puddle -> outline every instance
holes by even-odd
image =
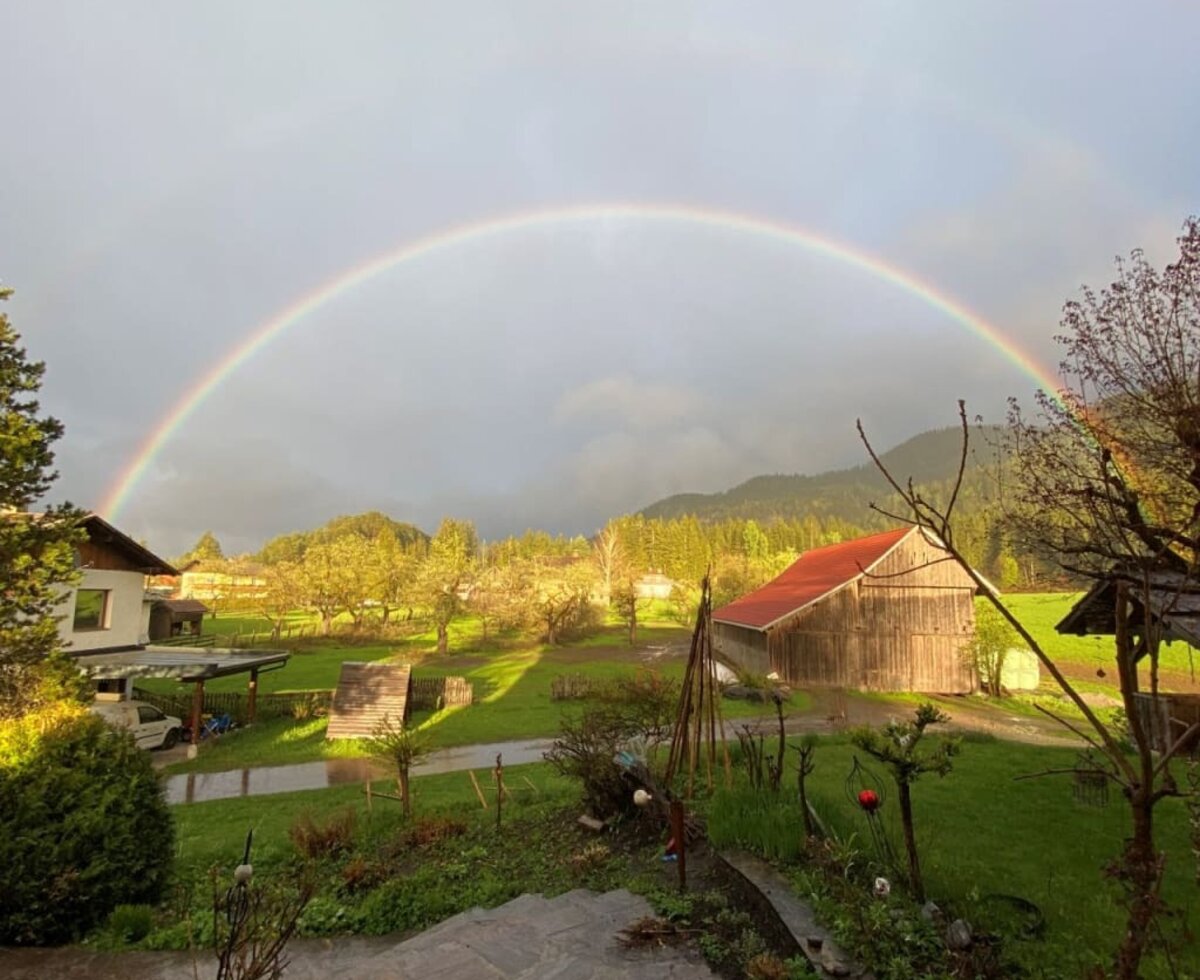
[[[357,783],[386,777],[390,772],[376,761],[365,758],[345,758],[281,766],[255,767],[217,772],[180,774],[168,777],[166,787],[168,804],[177,804],[283,793]],[[498,753],[502,754],[505,766],[541,761],[542,755],[551,745],[547,740],[529,740],[466,746],[437,750],[413,770],[414,775],[426,775],[474,769],[492,769]]]

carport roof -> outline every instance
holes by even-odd
[[[182,650],[176,647],[147,647],[135,650],[79,656],[76,662],[81,671],[93,678],[160,677],[171,677],[190,682],[206,680],[253,670],[273,669],[284,666],[291,654],[286,650],[264,650],[251,654],[240,650],[215,648]]]

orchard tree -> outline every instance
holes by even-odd
[[[60,657],[55,608],[62,601],[66,587],[75,580],[75,547],[84,537],[79,525],[80,511],[66,504],[29,516],[29,508],[49,491],[55,479],[53,445],[64,432],[59,421],[41,414],[37,397],[45,370],[43,362],[30,362],[6,314],[0,312],[0,718],[22,714],[39,699],[39,687],[50,671],[66,680],[79,674]],[[7,300],[12,290],[0,288],[0,301]]]
[[[420,592],[425,605],[429,608],[437,633],[437,652],[443,654],[449,651],[448,625],[461,610],[464,599],[469,592],[475,570],[479,543],[472,522],[444,518],[430,543],[429,552],[420,570]]]
[[[1200,219],[1185,223],[1178,259],[1159,272],[1138,252],[1117,264],[1117,278],[1099,293],[1089,289],[1065,306],[1061,333],[1063,391],[1040,394],[1032,417],[1013,402],[1007,430],[1002,506],[1015,537],[1071,573],[1114,584],[1114,660],[1134,752],[1125,752],[1119,735],[1096,715],[1025,626],[1003,604],[964,557],[955,510],[969,449],[970,429],[962,402],[959,409],[963,435],[958,479],[947,498],[937,499],[889,471],[858,426],[870,456],[903,502],[903,511],[892,515],[933,532],[1032,651],[1086,721],[1082,724],[1057,719],[1085,740],[1089,751],[1079,766],[1114,783],[1128,807],[1131,830],[1110,873],[1123,889],[1128,920],[1113,960],[1115,976],[1134,980],[1148,945],[1162,932],[1160,888],[1167,860],[1155,833],[1155,807],[1165,798],[1193,793],[1174,773],[1173,761],[1200,729],[1198,724],[1169,737],[1160,753],[1138,707],[1139,665],[1147,664],[1152,694],[1157,694],[1161,622],[1181,597],[1200,595]],[[1158,614],[1135,618],[1135,605]]]
[[[186,564],[191,561],[214,562],[221,562],[225,557],[221,545],[211,530],[204,531],[191,550],[179,559],[179,564]]]

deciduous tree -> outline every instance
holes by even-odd
[[[957,535],[956,502],[969,449],[970,428],[961,402],[962,443],[960,477],[947,497],[938,501],[887,469],[863,436],[869,452],[904,504],[903,518],[934,533],[1026,644],[1085,719],[1085,725],[1058,719],[1086,740],[1090,751],[1081,765],[1115,784],[1129,809],[1131,830],[1112,873],[1124,891],[1128,923],[1114,956],[1115,975],[1135,979],[1163,908],[1159,891],[1167,858],[1155,838],[1155,808],[1162,799],[1185,793],[1171,763],[1200,727],[1195,725],[1167,742],[1160,753],[1138,707],[1139,663],[1148,663],[1152,695],[1157,693],[1161,615],[1172,613],[1173,596],[1200,594],[1200,221],[1194,218],[1185,224],[1178,259],[1159,272],[1138,252],[1117,265],[1117,278],[1101,292],[1089,291],[1066,305],[1062,325],[1064,390],[1040,394],[1035,414],[1028,418],[1014,402],[1009,419],[1005,503],[1014,533],[1072,574],[1114,581],[1115,665],[1135,752],[1130,756],[1118,735],[1097,716],[1026,627],[1008,610],[967,561]],[[1134,603],[1160,614],[1134,618]]]
[[[478,542],[473,523],[445,517],[430,543],[429,552],[420,570],[420,590],[425,605],[429,608],[437,633],[437,652],[444,654],[449,651],[448,625],[461,609],[464,600],[469,591],[476,565]]]

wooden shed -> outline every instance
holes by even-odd
[[[149,638],[152,643],[182,636],[199,636],[202,631],[203,616],[209,611],[204,604],[195,599],[156,599],[151,606],[149,625]]]
[[[977,688],[977,678],[964,659],[964,649],[975,633],[974,582],[930,534],[916,528],[902,528],[809,551],[770,583],[713,612],[714,642],[720,655],[734,666],[758,673],[774,672],[792,686],[935,693],[969,693]]]
[[[1079,599],[1055,629],[1061,634],[1116,636],[1118,584],[1124,581],[1129,605],[1129,629],[1135,644],[1134,659],[1139,664],[1149,653],[1147,633],[1155,628],[1161,641],[1172,643],[1181,641],[1194,649],[1200,648],[1200,584],[1191,578],[1172,571],[1155,571],[1147,580],[1138,572],[1124,572],[1115,568]],[[1131,677],[1134,687],[1133,700],[1154,750],[1163,751],[1200,721],[1200,694],[1171,691],[1154,693],[1138,690],[1138,672]],[[1200,734],[1192,734],[1184,748],[1193,752],[1200,748]]]

